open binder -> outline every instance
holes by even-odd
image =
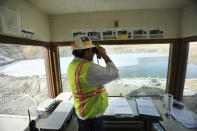
[[[150,119],[157,120],[162,120],[162,119],[159,112],[158,111],[151,98],[136,98],[136,102],[139,115],[143,117],[146,117]]]
[[[134,114],[126,98],[117,98],[112,100],[114,113],[116,115],[134,115]]]

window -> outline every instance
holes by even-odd
[[[34,46],[30,46],[11,44],[0,44],[0,99],[0,103],[1,107],[0,110],[0,114],[28,116],[28,109],[30,110],[31,116],[37,116],[35,109],[39,103],[49,97],[48,92],[46,76],[44,57],[45,49],[44,47]]]
[[[122,96],[120,95],[127,96],[161,96],[165,93],[166,87],[167,76],[168,68],[169,46],[169,44],[148,44],[144,45],[108,45],[104,46],[104,47],[112,60],[118,68],[119,70],[120,78],[110,83],[105,86],[108,92],[109,96]],[[99,63],[104,66],[105,64],[103,60]]]
[[[60,64],[61,80],[63,92],[71,92],[68,81],[67,74],[67,69],[69,64],[72,60],[73,59],[72,50],[70,46],[65,46],[63,47],[59,47]]]
[[[169,44],[147,44],[145,45],[107,45],[103,46],[106,50],[110,57],[118,68],[120,73],[120,78],[116,80],[105,85],[106,89],[108,92],[109,96],[121,96],[119,95],[126,96],[161,96],[165,93],[168,68],[169,46]],[[67,69],[69,64],[73,58],[72,51],[70,47],[59,47],[60,61],[62,83],[63,91],[70,91],[67,76]],[[100,65],[105,66],[105,62],[102,59],[98,61]],[[97,63],[96,57],[94,57],[94,62]]]
[[[183,101],[186,105],[186,106],[192,110],[197,113],[197,102],[196,104],[197,96],[197,51],[196,53],[197,47],[197,42],[190,42],[189,45],[189,49],[188,58],[186,74],[184,89],[183,96]]]

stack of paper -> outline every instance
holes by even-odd
[[[194,119],[191,112],[186,110],[182,110],[175,108],[173,108],[172,114],[175,119],[180,122],[187,128],[197,128],[197,120]]]
[[[42,117],[44,117],[48,115],[53,109],[55,107],[55,103],[56,103],[55,99],[47,98],[49,99],[47,99],[40,104],[39,105],[36,109],[36,110],[39,116],[40,115]]]
[[[127,100],[125,99],[127,98],[117,98],[112,100],[113,108],[115,115],[129,115],[134,114],[130,106],[129,105]]]
[[[65,128],[68,123],[68,122],[71,118],[72,113],[73,111],[74,105],[70,103],[66,102],[61,102],[53,112],[47,119],[40,127],[40,131],[61,131],[65,130]]]
[[[72,96],[72,92],[63,92],[59,94],[55,99],[56,101],[61,102],[61,101],[65,102],[69,102]]]
[[[136,101],[138,109],[139,114],[150,116],[153,116],[160,117],[160,115],[157,110],[151,98],[137,98]]]

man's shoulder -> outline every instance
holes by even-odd
[[[92,62],[84,62],[84,66],[88,67],[88,68],[96,63]]]

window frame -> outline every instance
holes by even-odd
[[[185,73],[183,72],[179,72],[179,74],[177,75],[177,71],[178,71],[182,68],[175,68],[181,64],[179,61],[179,63],[171,62],[174,61],[178,58],[180,58],[176,56],[181,55],[181,53],[184,53],[184,51],[182,51],[184,48],[183,46],[179,46],[182,42],[182,45],[185,45],[183,44],[184,42],[180,39],[147,39],[145,40],[109,40],[97,41],[93,41],[94,44],[105,45],[130,45],[147,44],[164,44],[169,43],[170,45],[169,60],[168,65],[167,80],[166,89],[166,93],[168,93],[173,94],[175,99],[180,100],[182,99],[181,95],[177,93],[181,93],[181,91],[176,92],[177,89],[180,89],[174,86],[173,86],[174,88],[172,89],[170,88],[172,84],[175,85],[179,84],[175,78],[175,77],[172,76],[177,76],[180,75],[179,79],[177,80],[180,80],[184,78]],[[63,46],[70,46],[72,42],[70,41],[66,41],[68,42],[54,42],[53,45],[54,46],[58,47]],[[183,86],[184,86],[185,85],[181,83]],[[174,46],[177,45],[179,45],[178,46]],[[176,71],[172,71],[175,70],[177,70]],[[181,50],[179,49],[183,49]],[[183,62],[182,60],[181,62]],[[179,88],[181,89],[183,88]]]
[[[178,100],[182,100],[186,71],[188,55],[189,46],[189,42],[197,41],[197,36],[193,36],[193,37],[182,38],[168,39],[156,39],[134,40],[109,40],[97,41],[93,41],[94,44],[107,45],[121,45],[126,44],[124,45],[135,44],[163,44],[170,43],[170,47],[168,69],[167,82],[166,89],[166,93],[170,93],[174,95],[174,98]],[[61,77],[60,73],[59,52],[58,47],[61,46],[70,46],[72,42],[71,41],[59,42],[46,42],[35,40],[26,39],[17,37],[2,35],[0,35],[0,43],[9,44],[27,45],[38,46],[42,46],[46,48],[47,50],[46,54],[47,74],[48,78],[47,80],[49,93],[51,98],[55,98],[56,96],[62,92]]]
[[[50,46],[50,42],[46,42],[35,40],[28,39],[16,37],[14,36],[1,35],[0,33],[0,43],[5,44],[13,44],[22,45],[37,46],[44,47],[46,50],[44,57],[45,64],[46,68],[46,75],[47,83],[48,93],[50,98],[54,98],[55,96],[55,90],[54,86],[55,87],[53,82],[52,65],[53,65],[51,59]]]

